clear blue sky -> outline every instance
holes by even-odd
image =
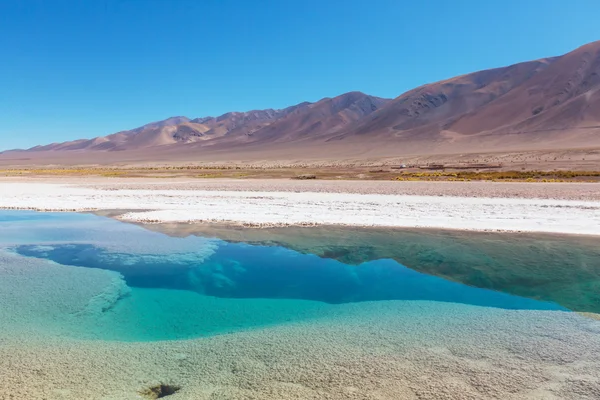
[[[600,0],[513,0],[493,1],[471,0],[407,2],[399,0],[161,0],[0,0],[0,150],[109,134],[175,115],[197,117],[251,109],[278,108],[304,101],[312,101],[354,90],[384,97],[395,97],[415,86],[469,72],[564,53],[599,38]]]

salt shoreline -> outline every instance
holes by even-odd
[[[441,196],[406,194],[368,194],[339,192],[340,186],[335,186],[336,192],[286,191],[259,191],[240,190],[253,186],[247,182],[233,190],[205,189],[200,184],[182,191],[180,182],[173,189],[168,185],[150,182],[158,187],[152,190],[147,182],[143,189],[124,181],[91,186],[82,182],[66,183],[6,182],[0,182],[0,209],[29,209],[41,211],[92,211],[112,209],[129,210],[118,218],[128,221],[143,223],[172,222],[186,223],[209,222],[261,227],[287,226],[335,225],[378,227],[447,229],[473,231],[535,232],[588,235],[600,235],[600,200],[541,199],[514,197]],[[257,188],[265,188],[264,181],[256,181]],[[321,190],[327,186],[319,182]]]

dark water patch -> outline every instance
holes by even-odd
[[[205,237],[216,237],[233,243],[240,242],[285,247],[300,252],[338,260],[349,265],[357,265],[377,259],[392,259],[414,270],[471,286],[499,291],[538,300],[555,302],[573,310],[600,313],[600,237],[546,234],[448,231],[425,229],[394,229],[334,227],[243,229],[221,226],[178,224],[158,224],[145,227],[175,236],[192,234]]]
[[[167,255],[149,258],[134,254],[116,253],[88,244],[60,244],[48,246],[26,245],[17,246],[12,249],[21,255],[46,259],[65,265],[106,269],[121,273],[130,287],[162,289],[189,290],[204,295],[225,298],[295,299],[318,301],[333,304],[367,301],[396,300],[431,300],[510,309],[562,309],[558,305],[531,300],[494,291],[479,289],[414,271],[390,259],[371,261],[356,266],[279,247],[250,245],[221,242],[212,255],[201,262],[181,262],[178,255]]]
[[[187,276],[187,272],[194,267],[194,263],[179,263],[174,257],[162,256],[144,257],[144,255],[113,252],[108,251],[92,244],[76,244],[36,245],[26,245],[16,246],[10,249],[21,255],[51,260],[59,264],[116,271],[124,275],[129,286],[143,288],[162,288],[184,290],[193,290],[193,286],[191,285]]]

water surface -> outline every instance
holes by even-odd
[[[99,292],[88,302],[101,305],[90,312],[73,312],[64,318],[58,312],[51,320],[64,327],[61,333],[87,339],[139,341],[190,338],[335,315],[343,311],[336,305],[371,301],[393,301],[418,300],[517,310],[568,310],[564,305],[478,287],[447,279],[438,274],[423,273],[398,261],[398,257],[380,257],[370,250],[384,244],[400,250],[425,245],[422,240],[390,242],[366,231],[361,237],[362,246],[329,246],[326,254],[293,248],[290,244],[232,242],[214,238],[193,236],[174,237],[110,219],[87,214],[47,213],[0,211],[0,250],[14,255],[13,263],[25,260],[44,260],[49,267],[66,274],[77,272],[78,279],[85,274],[104,274],[112,279],[106,288],[106,279],[97,281]],[[430,241],[431,258],[440,261],[439,243]],[[489,256],[474,250],[470,260],[480,257],[481,266],[489,263]],[[39,325],[50,324],[48,315],[41,315]],[[406,251],[407,265],[414,263],[415,257]],[[485,267],[479,271],[480,280],[487,281]],[[445,269],[451,268],[457,262],[449,257]],[[328,236],[321,229],[315,234]],[[333,241],[338,232],[331,231]]]

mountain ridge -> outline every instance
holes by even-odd
[[[499,149],[581,147],[600,146],[600,40],[580,47],[564,55],[523,62],[508,66],[475,72],[420,86],[392,99],[385,99],[358,92],[351,92],[313,102],[303,102],[286,108],[230,112],[214,117],[190,118],[179,116],[153,122],[134,129],[100,137],[34,147],[23,151],[27,153],[70,152],[143,151],[156,152],[159,148],[170,154],[192,155],[215,150],[225,153],[231,150],[242,154],[247,148],[252,150],[286,149],[280,154],[307,153],[302,149],[334,149],[336,154],[353,153],[360,147],[375,155],[379,150],[420,153],[461,150],[476,151]]]

